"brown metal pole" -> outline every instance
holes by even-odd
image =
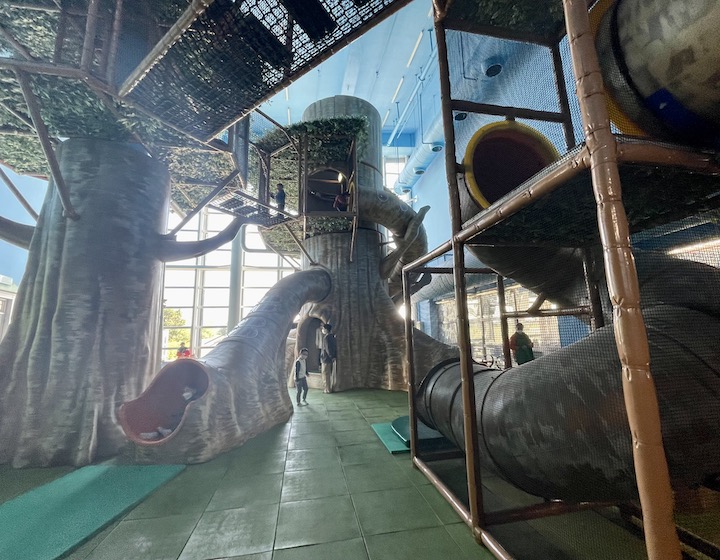
[[[591,329],[595,330],[605,326],[604,318],[601,299],[599,288],[597,282],[593,279],[596,277],[595,270],[595,261],[590,250],[586,248],[583,251],[583,272],[591,310],[590,317],[591,325]]]
[[[452,109],[456,111],[460,111],[499,116],[503,116],[514,119],[518,118],[561,123],[565,121],[565,116],[561,113],[527,109],[515,107],[494,105],[463,100],[452,100]]]
[[[617,502],[588,502],[570,503],[558,501],[545,502],[519,508],[490,512],[486,514],[487,525],[513,523],[519,521],[524,521],[582,511],[591,510],[617,505]]]
[[[0,101],[0,107],[19,120],[24,124],[29,127],[34,131],[34,126],[31,119],[29,119],[20,113],[9,106],[4,102]]]
[[[503,352],[505,363],[505,368],[509,368],[512,367],[512,359],[509,342],[509,331],[506,312],[505,314],[506,305],[506,301],[504,284],[504,280],[501,275],[497,275],[498,304],[500,311],[500,318],[501,334],[503,342]]]
[[[49,138],[47,128],[40,114],[40,108],[32,90],[28,77],[24,72],[17,70],[16,76],[20,84],[32,121],[50,168],[51,174],[59,194],[66,216],[76,221],[80,217],[73,208],[70,198],[69,191],[62,176],[59,165]]]
[[[570,316],[585,315],[591,315],[591,308],[588,306],[579,306],[575,307],[571,307],[558,309],[548,309],[533,311],[529,311],[501,312],[501,316],[505,318],[522,318],[545,317]]]
[[[25,46],[21,43],[4,27],[0,24],[0,36],[7,41],[14,50],[24,58],[28,60],[33,60],[34,58]]]
[[[62,53],[66,32],[66,28],[67,24],[66,19],[68,17],[64,10],[58,9],[60,13],[58,23],[58,28],[55,39],[53,58],[53,63],[57,63],[61,61],[62,57]]]
[[[526,189],[511,193],[506,201],[498,206],[481,213],[468,222],[463,230],[454,236],[460,241],[468,240],[478,233],[492,226],[531,204],[541,197],[553,191],[588,167],[589,163],[589,154],[586,146],[578,151],[576,156],[560,164]]]
[[[282,224],[291,236],[296,244],[303,254],[307,257],[311,265],[317,264],[316,263],[309,254],[306,250],[301,242],[294,233],[286,222]]]
[[[467,304],[467,294],[465,278],[465,270],[464,243],[453,241],[454,268],[453,273],[457,311],[458,342],[460,353],[460,367],[462,383],[462,398],[464,414],[464,433],[468,490],[470,513],[473,527],[482,527],[484,523],[484,514],[477,430],[477,414],[475,404],[474,377]],[[446,145],[445,150],[446,175],[449,191],[452,228],[454,234],[458,233],[462,227],[457,169],[455,140],[453,124],[451,89],[449,77],[449,65],[445,30],[443,26],[444,8],[439,9],[436,2],[434,24],[437,41],[443,125]]]
[[[37,221],[39,216],[32,207],[23,196],[11,180],[4,171],[0,167],[0,176],[10,190],[30,215]]]
[[[404,320],[406,345],[405,346],[405,373],[407,380],[410,427],[410,446],[411,460],[418,456],[418,444],[416,402],[417,394],[416,394],[415,371],[413,330],[411,309],[410,272],[403,271],[402,275],[403,297],[403,301],[406,313]]]
[[[83,71],[88,72],[92,65],[94,57],[94,52],[96,28],[99,4],[99,0],[89,0],[84,39],[82,51],[80,67]]]
[[[110,43],[108,47],[108,61],[105,76],[106,81],[110,84],[114,84],[117,55],[119,44],[119,39],[121,31],[123,14],[123,0],[116,0],[110,40]]]
[[[673,498],[666,457],[664,452],[657,396],[649,365],[650,358],[646,331],[641,311],[639,285],[630,243],[629,228],[621,194],[621,186],[616,156],[616,141],[611,131],[603,83],[588,17],[586,0],[563,0],[569,42],[586,140],[590,155],[593,189],[597,206],[598,225],[604,253],[605,268],[610,299],[613,303],[615,337],[622,368],[622,378],[626,407],[633,443],[634,464],[641,505],[643,509],[645,537],[649,560],[680,560],[681,552],[673,518]]]
[[[215,196],[231,182],[234,178],[238,176],[240,172],[236,169],[227,177],[221,182],[192,209],[168,235],[172,237],[176,234],[196,215],[206,206],[210,203]]]
[[[572,149],[576,143],[572,119],[564,76],[561,54],[559,48],[559,44],[555,43],[550,47],[555,74],[556,84],[558,92],[558,98],[562,113],[564,116],[563,127],[567,150]]]

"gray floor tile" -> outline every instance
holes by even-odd
[[[349,494],[342,469],[331,468],[329,469],[317,469],[289,472],[285,473],[282,492],[282,502],[296,501],[343,495]]]
[[[398,488],[405,488],[413,486],[412,482],[391,462],[388,463],[372,464],[350,465],[344,466],[344,469],[349,490],[353,494],[357,493],[368,492]]]
[[[370,560],[426,560],[455,559],[461,557],[462,553],[460,549],[443,527],[436,527],[368,536],[366,539]]]
[[[246,508],[261,504],[274,504],[279,503],[283,482],[283,474],[271,474],[251,476],[244,478],[237,477],[224,479],[213,496],[206,510],[211,511],[229,509]]]
[[[364,542],[363,540],[358,538],[349,540],[287,549],[276,550],[272,560],[368,560]]]
[[[205,513],[201,518],[182,552],[178,560],[203,560],[253,554],[272,550],[277,520],[278,505],[262,505],[250,508],[218,511]]]
[[[347,540],[360,537],[360,533],[350,496],[335,497],[284,503],[281,504],[275,543],[275,549],[287,548]]]
[[[176,560],[188,538],[191,534],[197,523],[199,515],[178,515],[173,516],[149,519],[125,520],[118,524],[103,541],[86,556],[87,560],[126,560],[130,558],[151,558],[155,560]]]
[[[298,450],[289,451],[287,455],[287,459],[285,471],[293,471],[324,468],[336,468],[340,465],[338,451],[335,447],[323,447],[321,448]]]
[[[362,531],[364,535],[370,535],[400,531],[425,527],[433,527],[441,525],[441,521],[415,486],[409,488],[395,489],[376,492],[353,494],[353,499]]]

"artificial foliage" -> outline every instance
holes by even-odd
[[[270,165],[270,185],[273,192],[277,183],[283,183],[286,193],[286,208],[296,210],[299,204],[300,158],[295,146],[307,145],[307,166],[309,172],[333,166],[348,159],[353,139],[359,147],[367,143],[367,119],[363,117],[336,117],[338,118],[299,122],[283,130],[276,129],[257,140],[255,144],[257,149],[272,154]],[[294,233],[300,238],[324,234],[350,231],[353,223],[349,218],[310,217],[305,220],[304,232],[301,225],[293,224]],[[264,242],[278,252],[298,256],[299,252],[296,244],[284,226],[261,230]],[[250,166],[254,171],[250,173],[254,178],[259,176],[260,157],[251,152]],[[288,136],[293,139],[294,146],[289,146]]]
[[[480,3],[476,0],[454,0],[450,5],[448,17],[485,26],[499,27],[546,37],[556,37],[562,29],[564,24],[562,0],[519,0],[512,2],[505,0],[484,0]]]

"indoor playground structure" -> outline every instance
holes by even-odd
[[[383,118],[370,102],[347,94],[316,100],[307,107],[300,122],[285,127],[257,109],[261,103],[409,2],[384,0],[126,2],[31,2],[0,8],[1,78],[0,160],[24,173],[49,177],[47,196],[34,227],[0,217],[0,238],[30,251],[9,331],[0,344],[0,464],[17,469],[96,466],[109,459],[130,466],[118,476],[139,489],[58,551],[67,551],[174,475],[158,465],[201,465],[236,454],[294,418],[289,370],[300,348],[310,348],[312,368],[319,367],[319,328],[331,323],[338,342],[336,373],[324,402],[350,402],[357,390],[406,391],[408,463],[428,479],[479,543],[498,559],[527,557],[502,527],[594,510],[645,539],[643,555],[651,560],[720,558],[720,213],[720,44],[713,35],[720,24],[720,4],[712,0],[550,0],[539,2],[440,0],[432,2],[443,144],[424,143],[423,150],[444,156],[444,175],[430,196],[413,199],[383,187]],[[164,264],[204,256],[232,242],[245,225],[258,226],[265,246],[300,266],[282,279],[207,353],[160,366]],[[226,228],[198,241],[181,240],[182,227],[207,208],[232,217]],[[530,362],[513,362],[512,327],[523,320],[536,344]],[[496,509],[488,492],[488,480],[531,501]],[[132,479],[140,465],[157,468],[146,488]],[[434,212],[438,189],[449,211],[449,229]],[[275,205],[273,191],[283,182],[287,203]],[[428,244],[433,232],[451,232],[439,246]],[[182,216],[178,226],[167,227],[168,208]],[[538,325],[553,325],[551,345]]]

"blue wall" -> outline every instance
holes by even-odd
[[[15,284],[19,284],[27,263],[27,251],[4,241],[0,240],[0,274],[13,278]],[[39,213],[47,188],[47,181],[16,174],[4,166],[2,168],[35,211]],[[10,191],[4,183],[0,182],[0,215],[5,218],[28,225],[35,225],[34,220]]]

